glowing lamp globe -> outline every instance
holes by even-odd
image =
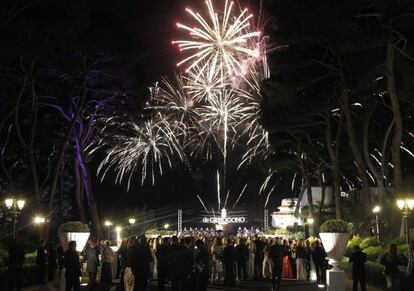
[[[400,210],[402,210],[403,209],[405,205],[405,201],[401,199],[400,199],[398,200],[397,201],[397,205]]]
[[[10,198],[11,199],[5,199],[5,203],[7,208],[9,209],[13,206],[13,202],[14,200]]]
[[[18,200],[17,201],[17,205],[20,211],[21,210],[24,208],[25,204],[25,200],[20,199]]]

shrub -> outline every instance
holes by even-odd
[[[35,264],[36,260],[36,254],[37,256],[36,252],[30,252],[32,253],[27,253],[25,256],[25,264]]]
[[[90,229],[88,225],[80,221],[71,221],[63,224],[59,227],[59,232],[90,232]]]
[[[273,234],[278,235],[291,235],[291,232],[289,230],[283,229],[277,229],[273,231]]]
[[[380,263],[371,261],[367,261],[365,265],[366,277],[366,281],[371,284],[377,286],[385,286],[385,277],[383,273],[384,268]],[[352,279],[352,266],[349,262],[347,258],[342,260],[341,264],[341,268],[343,268],[346,272],[348,277]]]
[[[354,235],[350,241],[348,242],[346,250],[344,255],[347,257],[349,257],[351,255],[354,250],[354,248],[356,245],[360,245],[363,240],[359,235]]]
[[[381,246],[369,246],[362,251],[367,254],[367,259],[370,261],[378,261],[380,257],[384,254],[385,251],[383,247]]]
[[[8,250],[0,248],[0,266],[5,266],[7,264],[8,256]]]
[[[320,232],[323,233],[348,233],[349,231],[348,225],[347,222],[344,221],[339,219],[330,219],[332,220],[328,220],[321,225],[320,228]]]
[[[361,243],[360,244],[361,249],[365,249],[369,247],[373,247],[378,246],[378,242],[376,237],[368,237],[364,239],[363,239]]]
[[[317,242],[318,238],[314,236],[311,236],[306,239],[312,244],[315,243],[316,240]]]
[[[405,265],[405,267],[408,263],[409,249],[409,245],[406,243],[400,245],[399,246],[398,244],[397,249],[399,260],[399,264],[401,265]]]
[[[297,232],[293,232],[291,235],[292,238],[296,240],[305,239],[305,232],[301,231],[295,231]]]
[[[32,286],[38,284],[38,266],[35,264],[25,264],[23,267],[22,282],[22,286],[25,287]],[[9,275],[7,267],[3,267],[1,268],[0,269],[0,282],[2,282],[2,284],[0,284],[0,290],[8,290],[7,288]]]

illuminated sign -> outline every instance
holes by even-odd
[[[247,222],[245,217],[204,217],[202,221],[204,222],[202,223],[220,224],[243,223]]]

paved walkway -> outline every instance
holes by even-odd
[[[268,281],[261,282],[251,281],[245,282],[239,282],[236,287],[224,287],[221,285],[210,285],[207,291],[271,291],[271,283]],[[295,280],[282,280],[282,286],[281,291],[300,291],[304,290],[308,291],[325,290],[324,288],[318,288],[315,283],[311,283],[299,282]],[[51,283],[46,285],[24,288],[24,291],[59,291],[59,287],[55,284]],[[117,287],[113,286],[102,286],[96,291],[115,291]],[[155,291],[157,290],[155,281],[151,281],[148,288],[148,291]],[[347,279],[346,291],[352,291],[352,281]],[[380,291],[380,288],[375,288],[371,286],[367,286],[367,291]],[[82,287],[81,290],[88,290],[87,287]]]

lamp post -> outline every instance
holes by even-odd
[[[34,224],[37,224],[35,225],[39,226],[40,230],[40,239],[43,239],[44,231],[43,226],[46,221],[46,219],[44,217],[40,216],[35,216],[33,220]]]
[[[376,225],[376,234],[378,243],[380,243],[380,237],[379,220],[379,216],[378,216],[381,210],[381,207],[377,205],[378,206],[375,206],[372,210],[373,214],[375,215]]]
[[[108,229],[108,240],[111,241],[111,234],[110,229],[113,224],[111,221],[107,220],[107,222],[106,220],[104,224]]]
[[[121,240],[122,242],[121,237],[121,232],[122,228],[120,226],[116,226],[115,228],[116,234],[117,246],[120,246]]]
[[[136,219],[134,218],[129,218],[129,219],[128,221],[130,226],[129,227],[129,235],[132,235],[132,225],[134,225],[136,221]]]
[[[13,240],[15,240],[16,234],[16,219],[18,215],[23,209],[25,205],[25,200],[23,199],[17,199],[13,197],[11,198],[9,198],[5,199],[5,203],[6,207],[10,212],[12,217],[13,223]]]
[[[409,235],[408,218],[408,217],[413,209],[414,209],[414,199],[400,199],[398,200],[397,201],[397,205],[401,212],[402,212],[404,227],[406,239],[406,241],[408,244],[410,239]]]
[[[308,237],[309,237],[310,233],[310,228],[313,224],[314,223],[314,219],[312,218],[307,218],[305,225],[305,233],[306,231],[305,236]]]

